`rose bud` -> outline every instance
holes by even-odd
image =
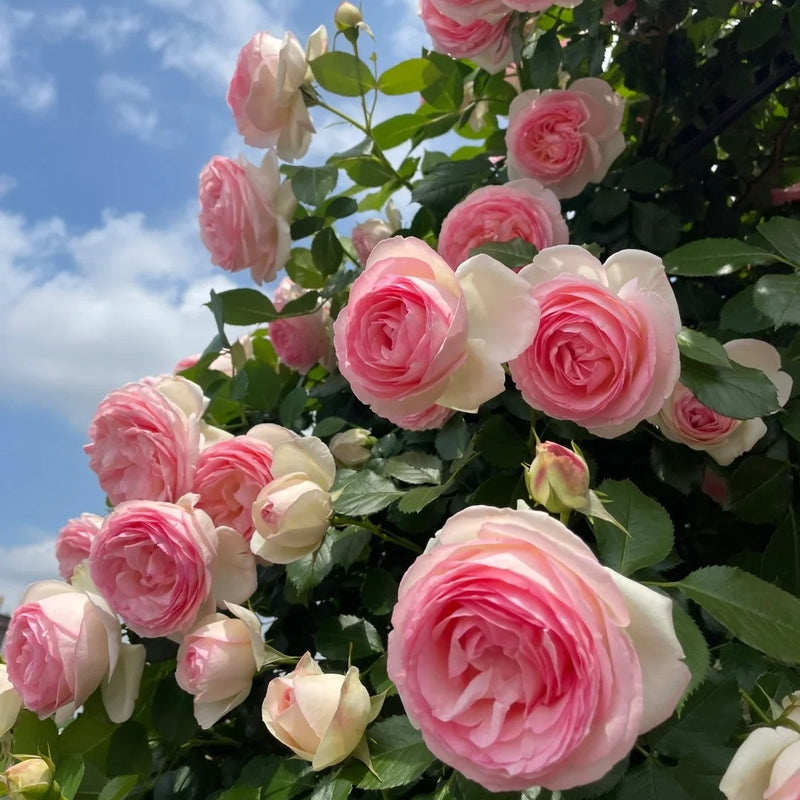
[[[355,428],[334,435],[330,440],[329,448],[335,459],[344,466],[350,468],[358,468],[368,461],[371,456],[371,450],[376,440],[367,429]]]
[[[3,776],[3,782],[6,786],[10,797],[16,800],[26,800],[30,798],[43,797],[49,793],[53,782],[53,775],[52,762],[38,757],[26,759],[7,768]]]
[[[351,666],[345,675],[324,673],[307,651],[291,673],[274,679],[269,683],[262,709],[262,718],[269,732],[302,758],[311,762],[312,769],[316,771],[338,763],[359,748],[367,726],[379,713],[383,700],[381,695],[371,698],[359,678],[359,670]]]
[[[364,20],[360,10],[351,3],[345,1],[340,3],[336,9],[334,16],[334,21],[338,30],[343,31],[355,27]]]
[[[554,442],[543,442],[536,445],[536,456],[525,472],[525,479],[529,494],[532,499],[552,513],[561,513],[573,509],[579,509],[586,506],[590,480],[589,469],[583,457],[578,453]]]

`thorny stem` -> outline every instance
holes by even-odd
[[[369,520],[362,518],[351,517],[346,515],[335,515],[333,522],[334,527],[353,525],[369,530],[372,534],[384,541],[404,548],[418,555],[423,552],[421,547],[410,540],[403,537],[388,533],[377,526]]]

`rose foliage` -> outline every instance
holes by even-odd
[[[628,0],[423,0],[419,10],[431,39],[416,58],[387,66],[362,10],[346,2],[306,40],[262,29],[241,49],[227,99],[244,143],[264,150],[259,163],[213,155],[199,177],[199,234],[214,265],[240,275],[242,286],[209,298],[218,333],[201,354],[183,358],[172,375],[148,376],[108,392],[92,420],[85,452],[108,499],[108,509],[74,509],[56,544],[62,580],[32,584],[11,619],[0,665],[0,795],[88,800],[342,800],[364,798],[451,800],[791,800],[800,796],[800,245],[800,5],[794,0]],[[352,147],[334,153],[321,119],[351,126]],[[408,111],[387,118],[384,106],[405,100]],[[328,152],[323,165],[309,166],[307,153]]]

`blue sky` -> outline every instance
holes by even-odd
[[[260,156],[242,145],[224,98],[239,49],[257,30],[279,36],[291,29],[302,43],[319,23],[333,35],[333,13],[339,0],[43,0],[0,0],[0,374],[0,433],[3,442],[0,493],[5,519],[0,531],[0,595],[8,612],[30,580],[57,576],[52,542],[64,521],[85,511],[103,513],[103,497],[82,450],[90,417],[104,394],[128,381],[168,371],[181,356],[204,349],[214,332],[211,314],[202,306],[210,292],[248,284],[212,266],[197,234],[197,175],[214,154]],[[428,39],[416,15],[417,0],[363,0],[364,16],[377,35],[380,69],[417,54]],[[356,142],[348,129],[315,117],[318,131],[304,164],[320,163],[329,154]],[[383,104],[383,117],[397,112],[410,99],[393,98]]]

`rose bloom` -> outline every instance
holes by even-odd
[[[250,691],[253,679],[267,659],[259,621],[253,611],[230,603],[227,608],[236,616],[231,617],[218,613],[202,618],[182,639],[177,655],[176,678],[178,685],[193,697],[194,715],[202,729],[208,729],[223,716],[246,699]]]
[[[395,424],[404,429],[416,431],[438,429],[443,427],[446,423],[455,413],[454,409],[435,404],[428,408],[416,413],[403,415],[396,417]]]
[[[761,727],[751,732],[736,752],[718,787],[728,800],[796,800],[800,795],[800,733],[787,726],[780,725],[774,728]],[[785,715],[793,723],[800,726],[800,693],[795,693],[783,699],[783,710],[781,716]]]
[[[390,200],[386,205],[387,220],[376,218],[370,219],[356,225],[353,229],[351,236],[352,243],[360,263],[364,267],[372,250],[378,242],[391,237],[402,225],[401,215]]]
[[[297,204],[289,180],[282,183],[275,151],[268,151],[260,167],[253,166],[242,156],[238,161],[217,155],[200,172],[199,193],[200,212],[199,217],[201,239],[211,255],[212,263],[230,272],[237,272],[249,268],[253,279],[259,285],[266,281],[271,281],[288,260],[291,246],[289,224]]]
[[[334,325],[334,342],[340,370],[358,399],[371,406],[376,413],[397,424],[424,412],[428,414],[434,405],[466,411],[476,411],[481,403],[502,392],[505,378],[502,363],[520,352],[532,338],[538,319],[537,308],[524,281],[495,260],[483,255],[469,259],[455,271],[421,239],[395,237],[380,242],[370,254],[365,270],[353,283],[347,307],[342,309]]]
[[[614,254],[603,264],[579,246],[563,245],[543,250],[519,274],[533,286],[533,296],[541,307],[541,322],[530,346],[509,364],[512,378],[528,404],[554,418],[574,421],[598,436],[609,438],[621,435],[658,411],[675,387],[681,370],[676,335],[681,326],[678,308],[661,260],[655,255],[639,250],[625,250]]]
[[[658,413],[649,420],[660,429],[667,439],[684,444],[694,450],[707,452],[718,464],[725,466],[753,447],[766,433],[767,427],[760,418],[737,420],[716,412],[702,403],[682,383],[678,383]],[[792,377],[780,370],[780,355],[772,345],[756,339],[730,340],[723,345],[731,361],[764,372],[776,388],[778,403],[782,408],[788,400],[792,385]]]
[[[388,671],[409,717],[434,755],[491,791],[517,791],[536,786],[561,790],[598,780],[630,751],[639,735],[670,717],[690,678],[672,622],[671,600],[603,567],[583,541],[546,512],[475,506],[454,514],[402,578],[388,642]]]
[[[299,661],[294,671],[270,681],[262,708],[262,718],[269,732],[300,757],[310,762],[313,770],[317,771],[343,761],[360,743],[367,726],[379,713],[381,703],[371,698],[359,678],[357,667],[350,667],[346,675],[323,673],[308,651]]]
[[[189,494],[180,504],[148,501],[131,501],[118,505],[106,518],[92,545],[89,561],[91,579],[114,611],[140,636],[157,637],[186,632],[210,600],[213,611],[212,571],[216,555],[217,535],[212,521],[205,512],[191,507]]]
[[[190,489],[195,466],[202,443],[201,417],[208,402],[197,385],[181,377],[164,376],[157,378],[146,378],[113,391],[102,400],[96,411],[89,428],[90,443],[83,447],[90,458],[90,468],[97,474],[100,485],[113,505],[132,499],[144,499],[174,501]]]
[[[478,189],[454,207],[444,219],[439,237],[438,251],[454,270],[470,256],[470,250],[488,242],[504,242],[520,238],[532,244],[539,250],[558,244],[566,244],[570,240],[567,225],[560,212],[560,203],[554,194],[534,179],[519,179],[500,186],[486,186]]]
[[[510,14],[508,10],[503,11],[498,8],[498,12],[488,17],[469,14],[469,7],[487,4],[479,3],[459,4],[455,2],[443,3],[439,0],[421,0],[419,14],[427,31],[431,38],[434,50],[448,54],[455,58],[468,58],[487,71],[498,72],[506,66],[511,58],[511,41],[506,29]],[[466,11],[460,20],[448,15],[445,7],[451,12],[456,5],[463,5]],[[488,3],[493,7],[497,6],[493,3]]]
[[[13,726],[22,707],[22,699],[20,694],[14,687],[8,678],[7,667],[5,663],[0,663],[0,736],[4,736]]]
[[[308,65],[306,55],[295,36],[289,32],[280,40],[263,31],[254,35],[240,52],[227,95],[227,101],[233,113],[238,131],[247,145],[263,148],[276,147],[279,158],[288,161],[303,157],[308,150],[314,128],[300,88],[307,79]]]
[[[507,136],[508,154],[508,173],[510,178],[532,177],[551,189],[560,199],[578,195],[588,183],[601,181],[612,163],[624,150],[624,139],[619,129],[624,109],[624,100],[604,81],[597,78],[584,78],[574,81],[566,90],[528,90],[516,96],[510,106]]]
[[[12,616],[4,642],[8,679],[21,696],[25,707],[43,719],[57,712],[57,720],[71,715],[103,683],[103,697],[109,716],[118,723],[130,717],[144,663],[144,647],[121,644],[119,623],[100,595],[85,593],[58,581],[40,581],[29,586]],[[128,669],[121,669],[122,676],[114,671],[119,663]]]
[[[83,513],[80,517],[71,519],[62,527],[56,540],[55,550],[59,568],[59,573],[66,582],[70,581],[77,566],[88,557],[92,541],[102,524],[103,517],[90,513]]]
[[[302,373],[306,373],[319,362],[330,366],[332,347],[332,332],[329,312],[327,304],[312,313],[299,316],[273,320],[268,326],[270,340],[281,362]],[[289,301],[299,298],[306,292],[286,276],[275,289],[274,304],[276,309],[280,311]]]
[[[565,8],[573,8],[580,4],[583,0],[560,0],[551,4],[548,0],[502,0],[503,5],[510,9],[523,12],[532,13],[536,13],[547,10],[552,5]]]

